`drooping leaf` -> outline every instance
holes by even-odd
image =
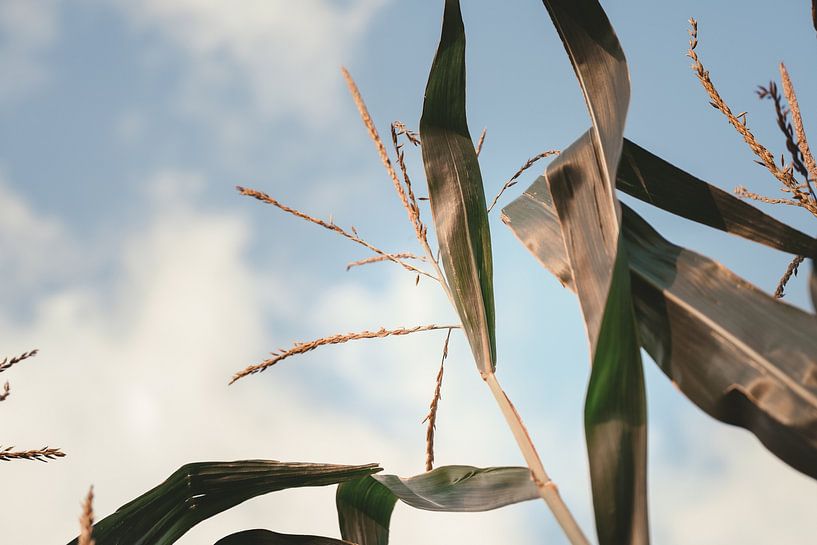
[[[467,125],[465,87],[465,32],[458,0],[445,0],[445,5],[440,43],[430,71],[420,123],[423,162],[428,183],[430,203],[442,260],[454,305],[457,309],[479,370],[483,373],[493,373],[496,360],[492,259],[490,233],[483,186],[478,160]]]
[[[788,253],[807,256],[814,253],[817,240],[768,215],[737,197],[695,177],[625,138],[616,184],[618,189],[642,201],[682,217]],[[541,179],[530,186],[523,196],[507,207],[503,219],[507,222],[514,219],[512,228],[531,251],[563,284],[567,284],[572,276],[561,238],[561,229],[557,221],[538,222],[525,219],[530,213],[535,216],[540,213],[537,201],[545,202],[548,207],[552,207],[552,200],[545,181]],[[537,237],[530,229],[551,229]]]
[[[596,0],[543,0],[563,42],[583,91],[593,127],[549,165],[546,176],[562,229],[569,264],[587,326],[591,347],[592,368],[585,406],[585,423],[597,533],[601,545],[641,545],[649,543],[646,476],[647,449],[646,432],[646,396],[631,291],[627,252],[621,241],[620,209],[615,190],[615,179],[623,143],[623,133],[630,93],[626,59],[606,14]]]
[[[295,535],[278,533],[267,530],[259,529],[253,529],[232,534],[217,541],[214,545],[355,545],[353,543],[336,539],[309,535]]]
[[[516,503],[539,498],[539,492],[532,480],[529,468],[515,467],[477,468],[469,466],[443,466],[417,476],[404,478],[393,475],[378,475],[344,483],[338,487],[337,505],[342,537],[360,545],[388,545],[390,516],[397,500],[417,509],[452,512],[473,512],[490,510]]]
[[[343,483],[338,486],[336,497],[336,504],[340,528],[342,537],[359,545],[387,545],[389,541],[389,530],[391,517],[397,498],[384,486],[369,476]]]
[[[662,370],[689,399],[710,415],[724,422],[741,426],[753,432],[771,452],[799,471],[817,479],[817,318],[765,293],[714,261],[668,242],[632,210],[623,205],[623,236],[630,260],[629,264],[640,342]],[[575,291],[563,243],[559,220],[544,178],[539,178],[526,192],[503,210],[503,220],[543,265]]]
[[[394,475],[377,475],[372,477],[387,488],[404,503],[418,509],[434,511],[459,512],[475,512],[491,510],[523,501],[539,498],[539,492],[531,478],[529,469],[524,467],[501,467],[479,468],[468,466],[453,465],[440,467],[429,472],[405,479]]]
[[[123,506],[94,525],[93,535],[97,545],[168,545],[173,543],[194,526],[206,519],[256,496],[288,488],[329,485],[369,475],[381,469],[375,464],[356,466],[280,462],[264,460],[248,460],[231,462],[201,462],[184,465],[161,484]],[[70,545],[79,543],[76,538]]]
[[[732,194],[697,178],[625,138],[622,157],[618,170],[616,184],[617,188],[638,199],[679,216],[795,255],[817,256],[817,240],[777,220]]]

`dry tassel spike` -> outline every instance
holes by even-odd
[[[405,171],[405,165],[401,164],[405,176],[405,182],[410,193],[408,197],[396,173],[357,86],[347,69],[342,68],[342,73],[365,126],[391,179],[402,204],[406,210],[411,224],[414,228],[417,240],[421,245],[424,252],[434,269],[435,275],[427,275],[437,280],[443,288],[449,300],[453,303],[453,299],[445,276],[439,264],[439,260],[435,259],[427,238],[427,230],[420,220],[418,207],[411,188],[410,183]],[[393,139],[397,146],[394,124],[392,130]],[[403,157],[398,149],[398,160],[402,162]]]
[[[817,164],[810,150],[805,131],[796,94],[792,83],[785,65],[781,62],[779,66],[783,87],[784,94],[789,105],[794,126],[794,130],[797,137],[797,145],[799,149],[807,170],[806,183],[813,200],[817,200],[811,184],[812,181],[817,181]]]
[[[426,453],[425,470],[430,472],[433,468],[434,458],[434,441],[436,426],[436,420],[439,403],[441,399],[441,390],[444,373],[444,365],[448,355],[448,349],[452,329],[449,329],[444,344],[440,366],[436,379],[435,388],[428,414],[423,421],[423,423],[427,422],[426,443]]]
[[[93,492],[93,486],[91,486],[84,502],[83,503],[83,509],[79,520],[80,524],[80,533],[78,539],[78,545],[95,545],[95,541],[92,536],[93,532],[94,519],[93,504],[94,495]]]
[[[405,269],[414,273],[423,275],[436,280],[434,276],[407,263],[395,257],[395,253],[388,253],[376,247],[359,237],[353,228],[352,233],[343,229],[330,220],[329,222],[320,219],[309,215],[296,209],[292,208],[281,203],[264,192],[240,186],[236,186],[237,191],[243,195],[252,197],[262,202],[273,205],[283,211],[337,233],[344,237],[365,247],[375,253],[401,266]]]
[[[690,19],[690,35],[688,55],[693,61],[692,68],[701,84],[709,96],[711,105],[725,116],[729,122],[742,137],[754,154],[759,158],[758,162],[762,165],[783,184],[784,190],[792,194],[791,204],[805,208],[817,217],[817,203],[808,192],[803,191],[803,186],[794,177],[792,167],[779,167],[773,154],[757,140],[746,124],[744,116],[743,121],[734,114],[718,92],[713,83],[709,73],[702,64],[697,54],[696,49],[698,45],[698,25],[696,19]]]
[[[18,356],[10,358],[7,357],[0,361],[0,373],[4,372],[16,364],[22,361],[37,355],[39,349],[34,349]]]
[[[790,199],[769,197],[749,191],[745,186],[737,186],[734,190],[735,194],[740,197],[770,204],[780,204],[792,206],[800,206],[798,203]]]
[[[476,155],[479,157],[483,148],[483,147],[487,133],[487,127],[485,127],[482,131],[478,140],[478,142],[475,148]]]
[[[396,130],[398,135],[402,135],[406,137],[407,140],[415,146],[422,145],[418,133],[407,128],[405,124],[399,121],[395,121],[393,125]]]
[[[404,207],[407,211],[410,221],[414,227],[417,234],[418,238],[422,238],[422,225],[419,221],[419,216],[415,214],[415,210],[410,203],[407,193],[399,179],[373,121],[360,92],[355,82],[349,73],[345,68],[341,68],[342,73],[363,122],[377,150],[379,156],[385,168]],[[392,134],[395,135],[396,129],[392,125]],[[396,142],[396,136],[393,137]]]
[[[427,241],[427,229],[423,223],[420,216],[420,212],[405,162],[405,156],[402,147],[398,140],[398,133],[396,127],[399,121],[391,124],[391,133],[393,146],[398,159],[398,164],[401,170],[406,192],[408,199],[402,202],[407,209],[411,223],[415,230],[415,234],[419,242]]]
[[[789,264],[786,271],[780,280],[774,294],[774,298],[783,298],[785,294],[785,288],[792,276],[796,276],[798,271],[799,265],[806,259],[802,256],[796,256]]]
[[[389,329],[381,328],[376,331],[365,331],[329,336],[306,342],[295,343],[290,349],[273,352],[273,357],[262,362],[248,367],[234,375],[228,384],[232,384],[243,377],[261,372],[283,360],[292,356],[309,352],[321,346],[341,344],[355,340],[382,338],[392,336],[401,336],[419,332],[447,329],[460,329],[460,325],[441,325],[431,324],[406,328]]]
[[[496,196],[495,196],[487,210],[489,214],[505,191],[511,187],[517,184],[517,180],[525,171],[531,167],[538,161],[549,156],[557,155],[561,152],[558,150],[547,150],[532,157],[525,162],[516,172],[502,187]]]
[[[41,449],[22,451],[13,451],[14,446],[0,450],[0,461],[23,460],[31,460],[44,462],[58,458],[62,458],[66,455],[59,448],[50,448],[46,446]]]
[[[399,254],[380,255],[362,259],[349,263],[346,268],[346,272],[353,268],[363,266],[374,263],[389,261],[394,258],[404,260],[402,259],[407,259],[423,261],[427,259],[423,256],[419,256],[409,253],[397,253]]]
[[[801,153],[795,139],[794,130],[788,119],[789,111],[783,102],[783,96],[781,95],[777,85],[774,81],[770,81],[767,87],[759,86],[757,93],[758,97],[762,100],[767,98],[771,100],[774,106],[778,127],[784,135],[786,147],[790,154],[792,167],[802,176],[807,177],[809,173],[802,161]]]

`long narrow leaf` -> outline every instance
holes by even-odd
[[[353,543],[336,539],[309,535],[299,535],[283,534],[261,529],[255,529],[235,533],[225,537],[216,542],[215,545],[355,545]]]
[[[429,197],[442,260],[453,301],[461,319],[477,365],[481,373],[492,373],[495,367],[496,358],[492,260],[490,236],[483,185],[478,160],[467,125],[465,91],[465,33],[458,0],[445,0],[441,38],[428,80],[420,125],[423,161],[429,188]]]
[[[540,497],[538,490],[531,479],[529,469],[521,467],[476,468],[469,466],[444,466],[414,477],[403,478],[392,475],[378,475],[344,483],[338,487],[337,505],[342,537],[361,545],[388,545],[390,517],[397,499],[410,506],[422,510],[453,512],[473,512],[490,510]]]
[[[459,512],[474,512],[490,510],[539,497],[538,489],[531,479],[529,469],[522,467],[495,467],[482,469],[469,466],[444,466],[418,476],[403,478],[393,475],[377,475],[372,477],[387,488],[404,503],[418,509],[434,511]]]
[[[187,464],[176,471],[163,483],[121,507],[114,513],[103,519],[94,526],[93,535],[97,545],[131,544],[136,545],[168,545],[173,543],[194,526],[210,517],[257,496],[288,488],[329,485],[369,475],[381,469],[375,464],[356,466],[298,463],[258,460],[230,462],[203,462]],[[76,538],[70,545],[79,543]]]
[[[338,486],[336,497],[336,504],[340,528],[342,537],[359,545],[387,545],[389,541],[389,531],[391,516],[397,499],[388,488],[372,478],[367,476],[360,479],[345,482]]]
[[[615,192],[615,179],[623,143],[623,133],[630,93],[626,59],[606,14],[596,0],[543,0],[562,40],[583,91],[593,127],[548,167],[547,179],[563,232],[568,260],[587,326],[591,346],[592,368],[585,406],[585,424],[597,531],[601,545],[641,545],[649,543],[646,476],[647,451],[646,430],[646,395],[632,301],[627,251],[621,242],[620,209]]]
[[[622,158],[617,174],[616,187],[629,195],[679,216],[765,245],[792,254],[807,256],[817,256],[817,240],[771,217],[732,194],[697,178],[625,138]]]
[[[811,270],[809,280],[809,292],[812,303],[812,306],[815,311],[817,311],[817,266],[814,259],[810,260]]]
[[[817,318],[768,295],[714,261],[666,241],[632,210],[623,206],[623,235],[630,259],[629,266],[641,344],[680,390],[705,412],[724,422],[741,426],[753,432],[771,452],[793,467],[817,479],[817,340]],[[569,264],[562,240],[560,224],[545,178],[541,177],[521,196],[503,210],[503,220],[541,263],[575,292],[571,275],[565,271]]]

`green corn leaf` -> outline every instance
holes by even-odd
[[[793,254],[814,258],[817,254],[817,240],[777,220],[733,195],[695,177],[625,138],[622,159],[620,163],[616,182],[617,188],[634,197],[679,216],[765,245],[772,248]],[[817,310],[817,274],[813,266],[808,280],[813,309]]]
[[[629,268],[641,345],[685,395],[700,408],[720,421],[744,427],[754,433],[771,452],[799,471],[817,479],[817,363],[812,355],[817,354],[817,321],[813,316],[767,294],[712,260],[668,242],[632,210],[623,205],[623,235],[629,258]],[[503,210],[503,219],[517,237],[543,265],[574,291],[572,274],[562,238],[560,222],[544,177],[540,177],[527,191]]]
[[[539,498],[539,492],[530,477],[529,469],[521,467],[476,468],[469,466],[444,466],[413,477],[403,478],[392,475],[378,475],[344,483],[338,487],[337,504],[340,527],[343,538],[361,545],[388,545],[390,517],[397,500],[417,509],[450,512],[474,512],[491,510],[512,504]]]
[[[597,533],[601,545],[641,545],[649,543],[646,476],[647,451],[646,428],[646,398],[637,329],[634,316],[627,251],[621,241],[620,208],[615,191],[615,179],[623,144],[623,133],[630,93],[626,59],[606,14],[596,0],[543,0],[566,49],[584,94],[592,124],[592,128],[549,165],[546,176],[562,229],[570,268],[587,326],[591,347],[592,368],[585,405],[585,424]]]
[[[483,373],[492,373],[496,364],[495,326],[490,233],[483,186],[477,157],[467,124],[465,90],[465,32],[458,0],[446,0],[440,43],[429,74],[420,126],[423,162],[428,183],[430,203],[441,256],[452,298],[461,320],[479,370]]]
[[[370,477],[365,477],[358,479],[339,484],[336,495],[336,504],[342,537],[359,545],[387,545],[389,540],[389,530],[391,517],[397,498],[382,484]]]
[[[93,535],[97,545],[170,545],[198,523],[254,497],[283,489],[310,486],[324,486],[367,476],[381,469],[375,464],[352,466],[282,462],[262,460],[249,460],[230,462],[201,462],[184,465],[161,484],[123,506],[94,525]],[[76,538],[70,545],[79,543]]]
[[[379,475],[371,477],[382,484],[404,503],[418,509],[433,511],[460,512],[475,512],[491,510],[507,505],[538,498],[540,493],[531,478],[529,469],[522,467],[494,467],[481,469],[469,466],[454,465],[441,467],[414,477],[404,478],[393,475]]]
[[[682,217],[765,245],[772,248],[793,254],[811,257],[817,255],[817,240],[777,220],[732,194],[697,178],[625,138],[622,157],[617,174],[616,186],[620,190],[640,200]]]
[[[350,542],[335,539],[317,536],[307,535],[297,535],[283,534],[261,529],[255,529],[235,533],[225,537],[216,542],[215,545],[356,545]]]

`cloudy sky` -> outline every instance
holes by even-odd
[[[46,464],[17,462],[0,465],[4,494],[2,536],[9,543],[65,543],[76,534],[80,502],[92,482],[97,492],[96,511],[103,517],[189,461],[255,458],[340,463],[378,462],[390,473],[414,475],[423,469],[425,429],[421,422],[431,398],[444,332],[324,348],[228,387],[231,373],[292,342],[345,331],[452,321],[453,315],[440,291],[387,263],[345,272],[346,263],[366,256],[358,246],[235,193],[235,184],[254,186],[310,213],[335,220],[389,251],[415,250],[412,232],[342,84],[341,64],[354,74],[382,133],[397,118],[416,128],[426,79],[439,31],[442,1],[348,0],[140,0],[0,0],[0,295],[0,345],[7,356],[38,347],[42,353],[7,373],[12,395],[0,408],[0,445],[62,447],[69,457]],[[675,3],[605,2],[631,64],[633,91],[627,134],[635,141],[726,190],[739,184],[770,194],[777,188],[699,89],[686,57],[688,16],[700,19],[701,58],[734,111],[749,110],[749,124],[773,150],[782,151],[770,104],[758,102],[753,89],[776,75],[778,62],[785,59],[798,91],[807,126],[817,127],[817,77],[813,69],[817,45],[807,2],[742,2],[739,13],[703,0]],[[749,433],[714,422],[679,395],[646,358],[650,411],[650,501],[653,536],[658,544],[793,543],[812,538],[817,486],[770,456]],[[518,245],[496,215],[493,219],[500,380],[524,417],[552,477],[583,526],[593,533],[582,424],[582,403],[588,372],[587,344],[577,302]],[[489,196],[529,157],[545,149],[566,147],[589,126],[572,70],[540,1],[465,1],[462,6],[469,36],[469,116],[473,132],[489,127],[481,164]],[[454,334],[438,422],[438,464],[522,465],[522,458],[474,367],[464,337]],[[564,540],[544,504],[534,502],[480,515],[434,514],[396,507],[392,543],[560,543]],[[210,544],[229,532],[253,527],[337,536],[332,488],[283,492],[254,500],[194,528],[179,544]],[[769,291],[788,262],[785,255],[639,208],[670,239],[714,257]],[[812,232],[814,219],[792,210],[771,209],[778,216]],[[801,277],[790,288],[789,302],[807,306]],[[410,166],[422,186],[417,153],[410,149]],[[523,177],[520,191],[543,167]]]

